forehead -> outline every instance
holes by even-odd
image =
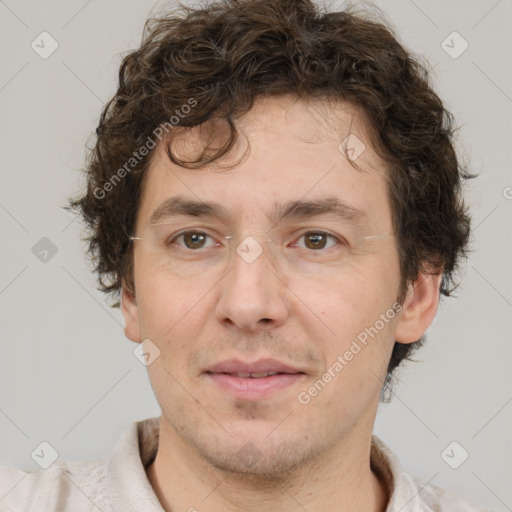
[[[252,218],[259,213],[272,220],[280,208],[298,201],[337,201],[364,214],[385,229],[391,226],[390,212],[383,164],[371,146],[363,116],[352,106],[345,103],[320,100],[303,101],[289,95],[257,100],[251,110],[235,120],[238,135],[236,144],[226,156],[198,169],[188,169],[172,163],[166,153],[165,145],[161,142],[155,150],[145,176],[138,218],[139,223],[148,223],[157,210],[177,196],[192,202],[220,203],[223,207],[216,212],[238,219]],[[229,134],[226,123],[217,122],[190,129],[176,130],[170,143],[171,150],[179,159],[194,160],[204,149],[207,140],[209,147],[220,148]],[[310,214],[314,216],[314,208],[310,208]]]

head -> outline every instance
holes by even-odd
[[[304,442],[308,426],[314,425],[324,451],[359,422],[370,421],[384,383],[388,385],[399,364],[424,342],[424,333],[434,318],[441,294],[447,296],[456,288],[455,273],[468,248],[469,218],[461,196],[462,181],[470,176],[460,167],[455,151],[452,118],[431,87],[425,67],[402,47],[386,25],[354,12],[323,12],[310,1],[227,0],[199,9],[186,8],[147,22],[141,47],[123,58],[117,92],[103,110],[87,168],[88,191],[74,202],[91,230],[89,239],[101,290],[121,297],[127,337],[137,342],[150,338],[162,355],[148,368],[155,394],[169,423],[216,464],[226,467],[248,440],[253,440],[264,460],[278,449],[287,463],[278,469],[284,471],[306,459],[314,442]],[[219,361],[236,356],[249,360],[272,357],[303,371],[300,382],[265,400],[245,400],[224,394],[210,382],[207,370]],[[296,417],[289,431],[265,437],[287,412]],[[208,414],[190,398],[201,396],[212,407]],[[250,263],[240,255],[240,247],[259,254]],[[200,232],[194,238],[169,238],[186,230]],[[343,202],[343,216],[325,206]],[[193,203],[219,203],[213,209]],[[150,227],[157,211],[160,225]],[[334,363],[347,354],[341,369]],[[297,402],[289,404],[292,387]],[[236,441],[226,448],[226,437]]]

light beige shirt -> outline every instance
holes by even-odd
[[[160,417],[132,423],[125,431],[110,456],[104,459],[85,461],[69,461],[57,460],[48,468],[29,473],[13,467],[0,467],[0,512],[164,512],[147,478],[145,469],[155,458],[158,445],[159,423]],[[373,469],[380,474],[388,487],[390,499],[386,512],[485,512],[489,511],[438,487],[403,472],[397,459],[387,446],[373,435],[371,450],[371,464]],[[196,509],[200,511],[206,508],[198,505]]]

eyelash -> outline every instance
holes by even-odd
[[[297,240],[298,240],[307,235],[323,235],[333,240],[342,245],[347,245],[345,241],[325,231],[319,230],[311,230],[302,233]],[[202,231],[194,230],[188,230],[179,233],[172,237],[167,244],[168,245],[174,244],[177,240],[185,235],[190,234],[197,234],[204,235],[212,239],[214,238],[207,233]],[[190,249],[186,247],[180,246],[183,249],[190,252],[199,252],[202,250],[208,249],[210,247],[202,247],[198,249]],[[325,251],[331,247],[323,248],[316,250],[304,248],[310,252],[321,252]]]

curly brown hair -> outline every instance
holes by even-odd
[[[133,294],[132,248],[128,238],[133,230],[141,193],[141,184],[152,154],[149,143],[165,129],[167,154],[175,164],[196,169],[230,152],[238,136],[234,120],[248,111],[258,97],[295,93],[299,97],[349,102],[360,109],[369,127],[372,145],[387,166],[387,183],[399,256],[401,279],[398,301],[403,302],[408,284],[433,269],[444,271],[439,293],[448,296],[456,287],[454,276],[468,250],[470,219],[461,195],[462,180],[473,177],[460,164],[455,151],[453,118],[431,87],[427,67],[400,44],[386,22],[350,8],[337,13],[321,9],[310,0],[223,0],[196,8],[181,5],[170,13],[147,20],[140,48],[126,55],[119,70],[119,89],[103,109],[96,132],[97,139],[86,166],[87,190],[83,196],[71,201],[71,208],[78,210],[89,229],[89,254],[94,259],[100,289],[117,297],[123,285]],[[180,130],[216,119],[228,123],[229,135],[224,145],[213,150],[206,145],[204,152],[192,161],[182,161],[171,151],[172,133],[167,127],[179,124]],[[395,343],[388,368],[387,384],[396,367],[425,341],[424,337],[412,344]]]

